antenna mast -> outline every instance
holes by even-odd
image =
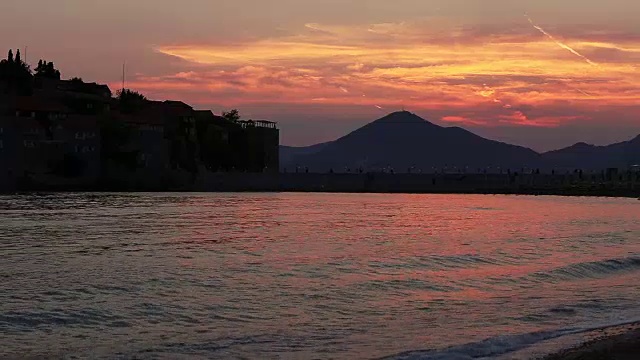
[[[123,62],[122,69],[122,90],[124,93],[125,87],[125,70],[126,62]]]

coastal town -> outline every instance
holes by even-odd
[[[233,1],[113,0],[0,0],[0,359],[352,359],[419,360],[495,359],[568,360],[640,360],[640,75],[640,0],[589,1],[437,0],[237,0]]]
[[[181,101],[153,101],[134,91],[123,88],[114,93],[107,85],[84,81],[79,78],[64,80],[52,61],[40,60],[34,71],[22,60],[20,52],[10,50],[6,58],[0,62],[0,190],[61,189],[177,189],[187,186],[206,173],[227,172],[278,172],[279,131],[274,122],[259,120],[241,120],[237,109],[216,116],[211,110],[199,110]]]
[[[237,109],[216,115],[210,110],[199,110],[181,101],[169,100],[160,101],[147,99],[143,94],[123,87],[114,93],[107,85],[84,81],[80,78],[64,79],[54,63],[41,59],[33,70],[22,60],[20,52],[10,50],[6,58],[0,61],[0,192],[33,191],[294,191],[331,192],[479,193],[640,196],[640,173],[637,166],[625,167],[628,161],[617,162],[606,160],[599,164],[592,162],[597,170],[575,167],[576,159],[588,158],[588,154],[581,151],[574,153],[569,147],[569,166],[551,168],[548,164],[558,166],[568,154],[537,154],[529,150],[484,140],[491,150],[495,145],[503,148],[499,155],[490,152],[476,158],[481,162],[494,161],[499,164],[501,155],[512,157],[519,152],[522,156],[512,162],[515,170],[506,167],[488,170],[439,167],[428,171],[408,166],[406,172],[372,166],[351,171],[348,166],[333,166],[365,150],[367,158],[382,150],[391,155],[395,148],[384,148],[367,137],[372,130],[376,135],[372,139],[395,136],[398,143],[426,127],[419,144],[433,145],[444,138],[441,148],[452,145],[464,148],[465,138],[446,139],[451,130],[431,125],[415,115],[405,111],[391,114],[367,126],[368,130],[322,146],[295,149],[279,146],[280,132],[275,122],[260,120],[242,120]],[[614,152],[633,159],[639,137]],[[546,161],[546,170],[514,167],[527,161],[531,163]],[[315,151],[324,149],[334,159],[316,158]],[[417,159],[427,159],[435,153],[424,150]],[[482,154],[482,146],[475,142],[475,154]],[[303,155],[291,158],[292,150],[303,151]],[[455,151],[436,156],[440,161]],[[433,137],[432,131],[444,132],[441,136]],[[401,153],[395,159],[408,160]],[[367,150],[363,143],[374,147]]]

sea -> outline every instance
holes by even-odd
[[[0,359],[15,359],[502,359],[533,358],[583,339],[590,332],[640,321],[640,203],[637,199],[540,196],[258,193],[60,193],[0,195]]]

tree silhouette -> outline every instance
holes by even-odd
[[[0,61],[0,82],[4,83],[8,92],[15,93],[23,95],[27,95],[31,93],[33,82],[31,71],[28,65],[22,61],[19,54],[14,58],[13,51],[9,50],[7,58]]]
[[[15,58],[15,62],[18,63],[22,63],[20,50],[18,48]]]
[[[120,110],[124,113],[133,113],[141,109],[148,103],[148,99],[142,94],[138,92],[127,89],[117,90],[116,97],[119,102]]]
[[[149,100],[142,94],[138,92],[132,90],[126,89],[122,89],[124,90],[118,90],[116,94],[116,96],[120,101],[135,100],[143,102],[145,102]]]
[[[55,69],[55,66],[53,62],[47,62],[43,59],[39,60],[38,65],[35,70],[36,74],[34,75],[39,78],[46,78],[60,80],[61,74],[59,70]]]
[[[240,120],[240,118],[239,111],[236,109],[234,109],[228,112],[223,112],[222,116],[226,119],[233,122]]]

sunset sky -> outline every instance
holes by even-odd
[[[143,92],[152,99],[176,99],[217,112],[237,107],[246,118],[279,121],[283,145],[306,145],[333,139],[389,112],[404,108],[443,126],[461,126],[487,137],[548,151],[580,141],[601,144],[630,139],[640,133],[640,1],[634,0],[314,0],[121,0],[99,1],[77,0],[1,0],[0,5],[0,50],[28,46],[27,57],[32,64],[42,57],[55,62],[65,77],[79,76],[86,80],[109,83],[114,90],[119,87],[122,63],[127,60],[127,87]]]

